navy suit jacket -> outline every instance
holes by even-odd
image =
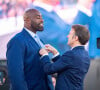
[[[84,78],[89,68],[90,63],[90,59],[88,54],[87,51],[86,52],[83,46],[79,46],[77,47],[76,47],[69,51],[65,52],[62,56],[58,56],[53,59],[54,63],[51,63],[49,57],[47,56],[45,56],[41,58],[41,62],[44,67],[44,69],[45,73],[49,74],[58,73],[56,84],[56,88],[54,89],[59,90],[83,90],[83,84]]]
[[[75,24],[79,24],[86,25],[89,27],[90,34],[89,47],[89,55],[91,58],[100,57],[100,49],[97,48],[97,38],[100,37],[100,0],[96,0],[96,1],[93,8],[93,16],[91,17],[88,16],[84,13],[80,11],[78,13],[73,23]]]
[[[44,31],[38,33],[39,37],[47,44],[49,43],[50,44],[56,48],[60,53],[63,53],[67,50],[69,50],[69,47],[68,46],[66,47],[67,38],[66,37],[68,34],[70,30],[70,26],[63,21],[57,14],[55,11],[53,11],[49,12],[42,8],[37,6],[34,6],[35,9],[39,10],[43,17],[44,23]]]
[[[12,88],[12,90],[53,90],[53,87],[50,76],[47,76],[44,72],[42,65],[40,63],[40,57],[39,52],[40,48],[38,44],[35,41],[29,34],[26,30],[23,29],[23,31],[19,33],[11,39],[7,46],[7,60],[8,70],[8,74],[11,82]]]

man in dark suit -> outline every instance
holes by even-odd
[[[40,60],[42,65],[43,65],[45,73],[49,74],[58,73],[56,84],[56,85],[55,89],[58,90],[83,90],[83,84],[84,78],[86,74],[88,71],[90,63],[90,59],[87,51],[85,50],[83,45],[85,45],[89,39],[90,35],[89,36],[89,32],[87,28],[81,25],[73,25],[71,30],[68,36],[68,45],[72,47],[72,49],[71,50],[66,52],[61,56],[59,54],[57,57],[58,52],[55,48],[50,45],[46,45],[46,49],[51,52],[56,56],[53,59],[53,61],[54,63],[51,62],[48,56],[48,52],[44,49],[41,49],[39,52],[41,56],[41,60]]]
[[[43,20],[41,14],[35,9],[28,9],[24,14],[24,27],[22,31],[12,38],[9,42],[7,46],[7,57],[8,73],[11,83],[11,90],[53,90],[53,85],[51,79],[51,77],[46,75],[43,70],[43,68],[39,61],[40,61],[40,57],[39,52],[40,48],[44,46],[43,44],[40,40],[36,33],[38,31],[43,31]]]
[[[88,73],[85,79],[85,90],[100,90],[100,69],[99,65],[100,67],[100,61],[99,63],[100,57],[100,49],[98,49],[97,44],[97,38],[100,37],[100,0],[78,0],[80,1],[84,1],[86,3],[82,4],[84,3],[80,2],[80,5],[84,7],[86,9],[81,9],[81,10],[79,9],[78,13],[73,23],[76,24],[78,24],[87,25],[89,29],[90,33],[89,48],[89,55],[92,59],[93,58],[91,62],[90,68]],[[92,7],[88,8],[90,6],[91,6],[91,3],[87,4],[86,1],[87,2],[90,1],[90,2],[92,1],[93,7]],[[87,12],[90,10],[91,11],[92,15],[93,16],[89,16]],[[85,10],[88,9],[88,11],[84,12],[83,11]],[[93,5],[93,1],[95,1],[94,3]],[[92,12],[91,9],[91,8],[92,8]]]

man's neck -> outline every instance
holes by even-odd
[[[31,29],[31,28],[24,26],[24,28],[25,28],[32,32],[36,34],[36,31]]]
[[[71,46],[73,48],[79,46],[84,46],[82,45],[78,42],[77,42],[75,43]]]
[[[82,45],[75,45],[77,46],[73,46],[71,49],[71,50],[76,47],[80,46],[84,46]]]

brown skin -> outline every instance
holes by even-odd
[[[24,27],[35,33],[38,31],[43,31],[43,21],[42,16],[39,11],[38,11],[35,9],[31,9],[27,10],[24,14]]]

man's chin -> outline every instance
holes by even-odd
[[[43,31],[43,29],[39,29],[41,30],[37,30],[39,31]]]
[[[43,31],[44,29],[45,28],[40,28],[39,31]]]

